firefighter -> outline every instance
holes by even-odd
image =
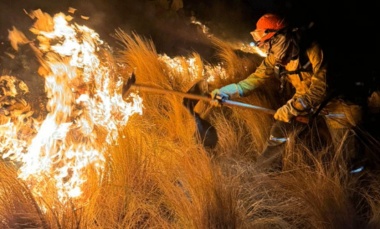
[[[311,38],[309,42],[303,42],[300,29],[290,27],[284,18],[274,14],[265,14],[257,21],[255,30],[250,32],[257,46],[266,51],[267,55],[255,71],[242,81],[224,86],[211,92],[211,97],[215,99],[210,102],[213,106],[220,106],[222,99],[233,99],[245,96],[268,81],[268,79],[275,77],[280,81],[282,86],[286,82],[290,83],[293,87],[295,91],[291,98],[282,106],[276,110],[274,117],[275,121],[271,128],[269,138],[266,143],[263,152],[257,157],[257,162],[265,168],[272,169],[281,168],[281,156],[285,148],[285,144],[288,139],[286,132],[291,130],[301,123],[294,120],[298,117],[305,116],[310,117],[323,109],[328,114],[324,116],[336,150],[338,150],[342,139],[347,139],[346,145],[353,144],[348,135],[352,135],[352,127],[357,126],[360,120],[361,108],[355,104],[349,104],[338,98],[329,98],[327,75],[327,67],[324,52],[319,44]]]

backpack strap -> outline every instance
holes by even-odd
[[[287,75],[297,74],[299,77],[300,81],[304,81],[303,80],[301,73],[304,72],[311,72],[311,70],[309,67],[311,64],[309,60],[307,63],[301,66],[296,70],[292,71],[287,71],[280,67],[281,66],[277,66],[274,68],[278,68],[279,74],[279,79],[281,83],[280,86],[280,92],[282,92],[285,84]]]

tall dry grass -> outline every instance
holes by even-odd
[[[30,192],[26,184],[17,179],[16,166],[4,161],[0,162],[0,224],[2,228],[188,228],[308,228],[312,229],[359,228],[379,228],[379,198],[380,179],[375,170],[366,170],[358,174],[350,174],[342,152],[333,152],[328,140],[324,140],[318,129],[319,124],[311,125],[307,132],[296,132],[291,136],[283,158],[283,171],[276,173],[263,173],[256,170],[255,159],[263,148],[273,121],[270,116],[253,110],[225,107],[213,108],[204,116],[217,130],[219,140],[215,148],[204,148],[197,136],[197,126],[192,115],[183,104],[183,99],[169,93],[163,95],[140,91],[144,106],[143,115],[131,117],[126,127],[120,130],[120,139],[108,149],[106,166],[100,178],[92,169],[88,169],[89,178],[84,191],[87,201],[61,204],[54,195],[54,187],[45,187],[52,190],[52,196],[37,197]],[[115,35],[122,45],[117,55],[118,62],[123,66],[119,72],[127,77],[134,71],[138,83],[160,88],[185,92],[196,82],[206,79],[205,64],[196,52],[192,57],[198,67],[196,71],[186,71],[192,67],[184,58],[174,70],[161,59],[152,42],[135,34],[129,35],[120,30]],[[227,45],[217,40],[216,44],[227,73],[227,78],[213,74],[216,80],[210,83],[210,89],[241,79],[247,74],[247,69],[254,70],[260,58],[248,61],[253,56],[240,56]],[[275,109],[279,104],[274,82],[240,101]],[[178,71],[180,66],[184,71]]]

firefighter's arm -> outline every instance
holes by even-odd
[[[310,62],[312,66],[312,71],[313,71],[311,79],[311,83],[309,88],[304,95],[296,95],[297,97],[293,99],[295,100],[293,104],[297,110],[308,110],[312,108],[317,107],[324,99],[326,95],[327,84],[326,83],[326,76],[327,70],[324,62],[323,53],[321,49],[320,49],[318,45],[314,45],[311,49],[309,49],[307,53]]]
[[[237,84],[241,89],[243,97],[244,96],[248,94],[265,83],[266,80],[271,78],[273,76],[274,72],[274,66],[275,60],[273,56],[274,55],[270,55],[265,58],[252,74],[251,74],[245,79],[237,83]]]
[[[272,56],[265,58],[256,70],[245,79],[237,83],[233,83],[217,89],[215,89],[209,94],[213,100],[209,103],[214,106],[220,106],[220,99],[232,99],[240,97],[243,97],[247,95],[262,84],[264,80],[270,77],[270,71],[273,67],[273,62],[274,60]],[[272,75],[274,71],[272,70]]]
[[[274,116],[275,119],[280,121],[289,122],[293,118],[301,122],[308,123],[309,121],[310,110],[314,107],[318,106],[323,100],[326,94],[326,70],[323,57],[323,53],[317,44],[314,44],[307,52],[308,57],[313,69],[310,86],[306,93],[301,95],[297,94],[284,105],[277,110]]]

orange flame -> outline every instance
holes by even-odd
[[[122,98],[120,91],[123,81],[122,77],[115,74],[111,64],[102,59],[109,50],[97,33],[87,27],[78,25],[74,23],[70,24],[72,18],[61,13],[57,14],[52,18],[38,10],[31,13],[30,16],[37,19],[31,31],[36,34],[39,43],[37,48],[31,44],[36,51],[43,68],[42,74],[45,79],[45,90],[49,100],[47,106],[48,113],[45,119],[40,123],[34,120],[35,136],[24,137],[27,139],[17,141],[17,136],[21,128],[10,121],[0,124],[0,128],[4,134],[1,137],[0,149],[6,149],[7,153],[2,156],[21,163],[19,177],[27,181],[35,193],[42,195],[41,190],[46,186],[46,182],[54,182],[58,192],[59,199],[64,202],[68,198],[75,198],[81,195],[82,185],[88,180],[84,172],[90,167],[95,170],[100,177],[105,161],[105,153],[108,145],[114,143],[118,137],[118,129],[126,125],[130,116],[134,114],[142,114],[142,99],[131,93],[131,102],[125,102]],[[14,29],[12,34],[16,34]],[[13,42],[17,44],[21,42]]]

